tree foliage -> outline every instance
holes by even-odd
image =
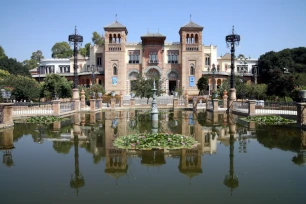
[[[31,78],[22,76],[20,75],[13,75],[11,74],[0,81],[0,87],[9,86],[13,88],[12,95],[11,99],[15,99],[18,101],[22,100],[26,100],[28,101],[37,99],[39,96],[39,85],[37,81]]]
[[[92,35],[92,40],[93,44],[98,45],[104,45],[105,41],[105,37],[102,35],[98,34],[98,32],[94,31]]]
[[[0,69],[8,71],[11,74],[19,75],[28,76],[30,77],[31,75],[28,69],[24,64],[19,62],[15,59],[4,56],[5,57],[0,57]]]
[[[84,48],[80,48],[79,51],[80,54],[85,57],[89,57],[90,55],[90,45],[92,44],[88,43],[84,45],[86,46]]]
[[[36,62],[40,62],[41,59],[45,59],[44,58],[43,54],[41,50],[37,50],[37,51],[32,53],[31,58],[31,60],[35,60]]]
[[[285,49],[281,51],[277,52],[271,51],[261,55],[258,61],[258,66],[260,70],[260,75],[264,83],[268,83],[270,80],[272,75],[275,70],[278,70],[282,72],[284,71],[284,68],[287,68],[290,73],[306,73],[306,47],[300,47],[296,48],[290,49]]]
[[[0,59],[2,57],[6,57],[5,51],[4,50],[0,44]]]
[[[47,98],[50,99],[51,99],[56,96],[60,98],[68,98],[72,97],[72,82],[69,82],[66,78],[61,76],[57,74],[50,74],[46,76],[42,85],[42,91],[43,91],[42,95]]]
[[[199,91],[199,95],[204,95],[204,90],[205,92],[208,88],[208,81],[207,77],[203,76],[200,78],[199,79],[197,83],[197,87]]]
[[[159,96],[165,92],[166,91],[162,90],[162,86],[164,82],[164,80],[160,80],[157,78],[152,78],[146,79],[140,74],[138,74],[137,79],[138,80],[133,81],[133,91],[135,92],[135,96],[138,97],[143,98],[147,98],[147,104],[149,100],[153,95],[153,90],[152,92],[153,87],[153,83],[155,79],[156,86],[157,92],[156,90],[156,95]]]
[[[72,56],[73,54],[73,50],[72,50],[67,42],[64,41],[62,42],[55,43],[51,50],[52,50],[52,58],[68,58]]]

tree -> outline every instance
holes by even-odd
[[[202,76],[198,81],[197,83],[197,87],[199,91],[199,95],[204,95],[204,90],[205,92],[208,88],[208,79],[206,77]]]
[[[25,76],[29,76],[30,77],[31,75],[28,68],[23,64],[19,62],[15,59],[4,56],[5,57],[0,57],[0,69],[6,70],[7,71],[11,74],[19,75],[18,74]]]
[[[79,51],[80,54],[85,57],[89,57],[90,55],[90,45],[92,44],[88,43],[84,45],[86,46],[84,48],[80,48]]]
[[[6,57],[5,51],[4,50],[0,44],[0,59],[2,57]]]
[[[290,73],[306,73],[306,47],[300,47],[296,48],[290,49],[285,49],[278,52],[271,51],[264,54],[260,56],[258,62],[258,66],[260,71],[260,75],[264,83],[268,83],[271,79],[273,71],[277,70],[284,71],[284,68],[287,68]]]
[[[236,76],[234,76],[234,85],[235,83],[236,94],[237,98],[242,98],[242,92],[243,94],[246,88],[245,87],[245,82],[244,84],[240,77]],[[222,98],[224,90],[228,90],[226,91],[229,92],[230,86],[230,78],[228,78],[225,80],[224,81],[219,89],[220,95]]]
[[[50,74],[46,76],[42,85],[43,96],[50,99],[56,96],[57,96],[60,98],[68,98],[72,97],[72,82],[67,81],[67,79],[57,74]]]
[[[159,96],[164,93],[166,92],[162,90],[162,85],[164,81],[157,78],[152,78],[146,79],[140,74],[138,74],[137,79],[133,85],[133,91],[135,92],[135,96],[138,97],[143,98],[147,98],[147,102],[148,104],[149,100],[153,95],[153,90],[152,92],[153,87],[153,83],[155,79],[156,86],[157,92],[156,90],[156,95]]]
[[[104,45],[105,41],[105,37],[104,36],[99,34],[95,31],[94,33],[93,31],[92,40],[93,44],[98,45]]]
[[[268,83],[267,94],[272,96],[273,95],[274,95],[285,98],[285,97],[290,95],[291,91],[293,90],[295,86],[297,86],[296,82],[296,78],[291,74],[285,74],[280,70],[273,70],[271,71],[270,72],[271,78],[269,82]]]
[[[35,60],[36,62],[40,62],[41,59],[44,59],[44,57],[41,50],[37,50],[37,51],[32,53],[31,60]]]
[[[10,73],[8,71],[0,69],[0,80],[2,80],[10,75]]]
[[[0,81],[0,85],[1,87],[5,86],[9,86],[13,88],[12,94],[12,98],[16,99],[18,101],[22,100],[26,100],[28,101],[37,99],[39,96],[39,85],[37,81],[31,78],[19,75],[14,75],[10,74],[10,75],[6,77],[2,80]]]
[[[68,43],[64,41],[62,42],[55,43],[53,47],[52,48],[52,58],[68,58],[72,56],[73,52]]]
[[[29,60],[25,60],[23,61],[23,65],[29,70],[34,68],[38,66],[37,62],[38,63],[36,60],[31,59]]]

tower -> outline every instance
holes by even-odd
[[[181,59],[182,65],[182,71],[181,69],[182,77],[182,87],[184,87],[184,90],[188,92],[189,95],[198,95],[198,90],[196,84],[198,79],[202,76],[202,47],[203,49],[202,42],[202,35],[203,27],[191,21],[189,23],[181,27],[179,31],[180,37],[181,49],[182,55],[181,53],[182,61]]]
[[[115,91],[118,95],[121,91],[124,95],[126,77],[125,54],[125,49],[126,37],[128,33],[127,28],[123,25],[117,21],[109,25],[104,27],[105,35],[105,53],[104,57],[105,75],[105,87],[106,93],[113,91]]]

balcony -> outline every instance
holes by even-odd
[[[186,51],[199,51],[199,45],[197,44],[186,44]]]
[[[108,44],[109,50],[110,51],[121,51],[121,44],[119,43],[110,43]]]
[[[129,64],[139,64],[139,60],[129,60]]]
[[[158,64],[159,62],[159,60],[148,60],[148,64]]]

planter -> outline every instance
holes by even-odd
[[[115,92],[113,90],[111,93],[112,98],[113,97],[115,96]]]
[[[173,96],[176,97],[178,96],[178,92],[173,92]]]
[[[135,98],[135,93],[133,92],[131,92],[130,96],[131,94],[131,98]]]
[[[213,93],[212,96],[213,99],[217,99],[218,98],[218,94],[217,93]]]

